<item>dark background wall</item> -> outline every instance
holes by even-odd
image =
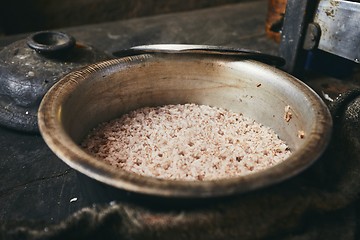
[[[6,35],[50,29],[73,26],[125,19],[153,15],[210,7],[250,0],[145,0],[57,0],[3,0],[0,6],[0,34]]]

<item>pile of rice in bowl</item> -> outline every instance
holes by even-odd
[[[285,142],[281,140],[273,130],[237,113],[220,108],[194,104],[179,104],[177,105],[168,105],[157,107],[147,107],[135,110],[117,119],[101,124],[90,132],[83,142],[82,147],[88,152],[99,159],[117,168],[142,175],[165,179],[180,180],[212,180],[244,175],[260,171],[284,161],[291,153]]]

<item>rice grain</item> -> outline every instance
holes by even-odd
[[[211,180],[238,176],[260,171],[283,161],[291,154],[289,148],[276,134],[273,130],[237,113],[220,108],[194,104],[168,105],[158,107],[147,107],[136,110],[124,115],[120,118],[101,124],[91,132],[82,143],[82,147],[102,161],[121,169],[142,175],[166,179],[183,180]]]

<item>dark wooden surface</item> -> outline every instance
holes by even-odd
[[[71,0],[53,1],[33,0],[21,1],[23,0],[3,0],[0,10],[0,35],[2,31],[6,34],[13,34],[40,30],[83,25],[88,24],[93,24],[108,21],[124,20],[131,18],[148,16],[193,10],[224,5],[226,4],[237,3],[252,0],[174,0],[170,1],[164,0],[124,0],[120,1],[116,0],[93,0],[90,2],[86,0],[79,0],[75,1]]]
[[[65,218],[71,213],[84,206],[82,202],[82,198],[79,194],[80,189],[76,183],[75,172],[66,165],[61,162],[47,147],[40,136],[24,134],[2,128],[0,130],[0,146],[1,156],[0,167],[1,171],[0,180],[0,218],[2,221],[26,219],[40,220],[50,222],[54,222]],[[70,203],[70,199],[78,197],[78,201]]]

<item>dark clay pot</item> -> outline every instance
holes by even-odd
[[[37,117],[37,113],[40,102],[44,95],[50,88],[55,83],[63,76],[71,71],[101,60],[110,59],[106,54],[84,43],[75,40],[73,37],[61,32],[48,31],[44,31],[33,34],[26,39],[20,40],[9,45],[0,51],[0,125],[21,131],[32,132],[38,132]]]

